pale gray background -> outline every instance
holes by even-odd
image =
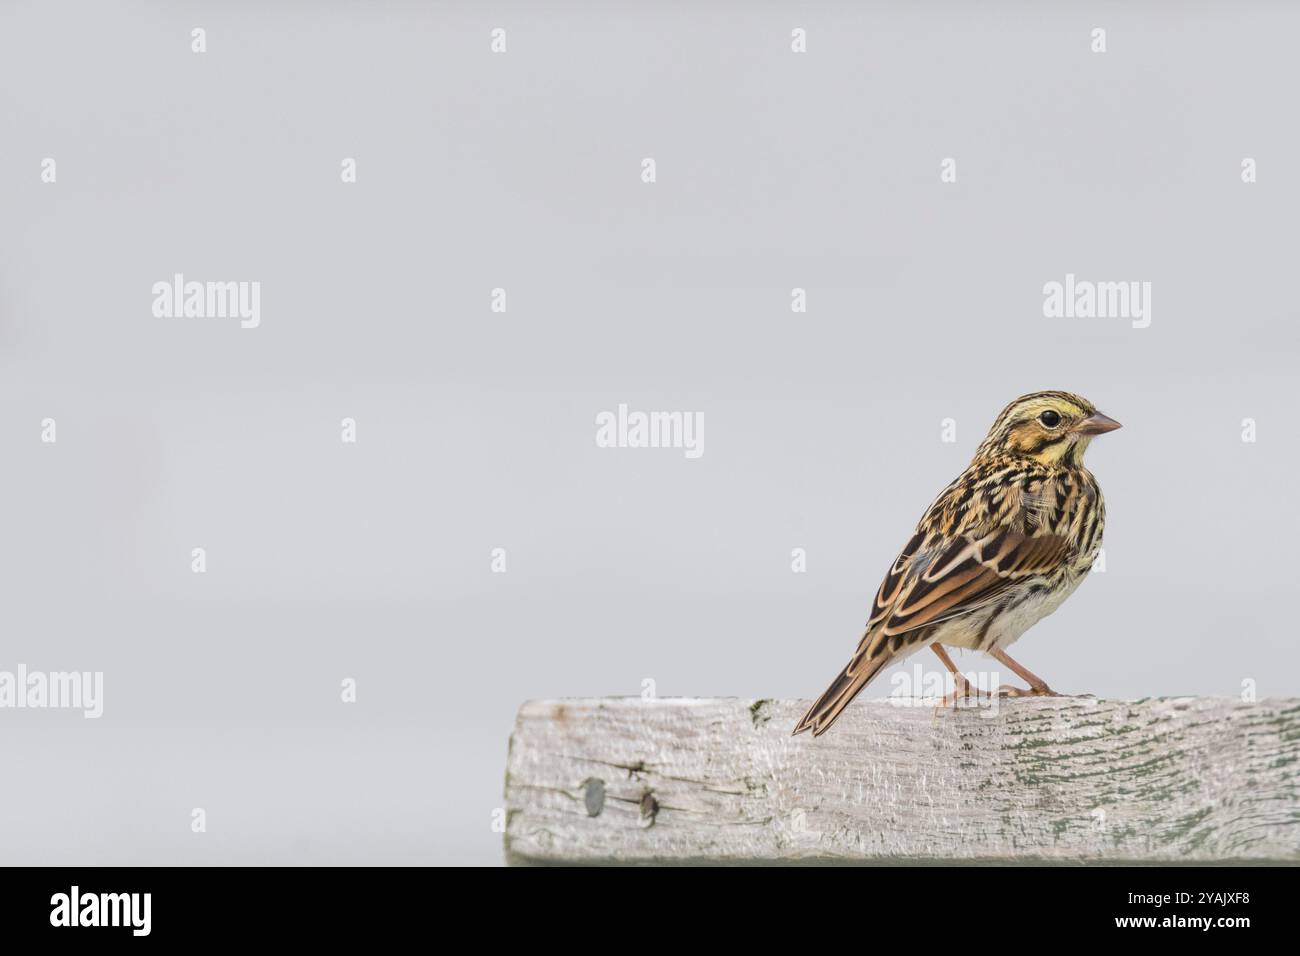
[[[1109,500],[1108,570],[1018,645],[1019,657],[1062,689],[1109,696],[1236,695],[1248,677],[1265,697],[1300,693],[1295,627],[1297,302],[1294,291],[1300,131],[1294,121],[1299,13],[1279,5],[941,4],[252,4],[6,3],[0,10],[0,439],[4,504],[0,668],[104,670],[106,716],[0,710],[0,861],[11,863],[497,863],[505,747],[517,704],[534,696],[634,694],[652,677],[660,694],[808,697],[822,690],[856,642],[870,595],[927,502],[965,464],[992,417],[1014,395],[1046,386],[1080,391],[1126,425],[1088,454]],[[593,418],[618,404],[706,413],[705,456],[596,448]],[[173,274],[263,282],[262,325],[152,317],[150,286]],[[1153,282],[1153,323],[1043,319],[1041,285],[1065,275]],[[790,287],[809,289],[809,314],[789,313]],[[508,315],[488,311],[491,287],[509,289]],[[509,54],[488,53],[493,26],[508,28]],[[1109,53],[1088,52],[1093,25],[1109,29]],[[958,158],[959,184],[939,184],[942,157]],[[341,417],[359,420],[358,445],[339,443]],[[339,183],[342,157],[358,158],[360,183]],[[789,53],[791,27],[809,30],[809,53]],[[809,549],[809,573],[790,573],[790,548]],[[1259,160],[1259,184],[1240,183],[1241,157]],[[342,677],[359,680],[359,703],[338,702]],[[489,551],[508,548],[509,573],[490,574]],[[658,159],[659,183],[639,182],[641,157]],[[58,445],[38,441],[44,416],[58,419]],[[190,573],[193,546],[208,548],[209,573]],[[938,441],[943,417],[958,419],[958,444]],[[194,25],[208,28],[208,53],[189,52]],[[1239,441],[1244,416],[1259,419],[1258,444]],[[57,185],[39,182],[44,156],[58,160]],[[194,806],[207,808],[209,832],[190,833]]]

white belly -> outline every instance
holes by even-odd
[[[942,624],[934,637],[934,642],[953,647],[990,650],[1005,649],[1021,637],[1029,628],[1054,611],[1073,593],[1086,575],[1081,574],[1056,591],[1034,595],[1006,611],[998,612],[992,610],[975,612]],[[998,617],[984,630],[990,615],[996,613]]]

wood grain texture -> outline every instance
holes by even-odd
[[[506,853],[510,863],[798,862],[1300,862],[1300,700],[1244,701],[1192,698],[1104,701],[1074,698],[1010,700],[937,712],[932,704],[908,706],[885,700],[855,702],[830,732],[819,738],[789,735],[806,704],[767,700],[607,698],[525,702],[511,739],[506,782]]]

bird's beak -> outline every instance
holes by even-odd
[[[1099,412],[1097,412],[1079,422],[1075,429],[1077,433],[1085,435],[1098,435],[1118,429],[1122,427],[1120,423]]]

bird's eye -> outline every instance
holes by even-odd
[[[1044,411],[1040,414],[1039,418],[1043,425],[1049,428],[1053,428],[1059,425],[1062,417],[1056,411],[1048,409]]]

